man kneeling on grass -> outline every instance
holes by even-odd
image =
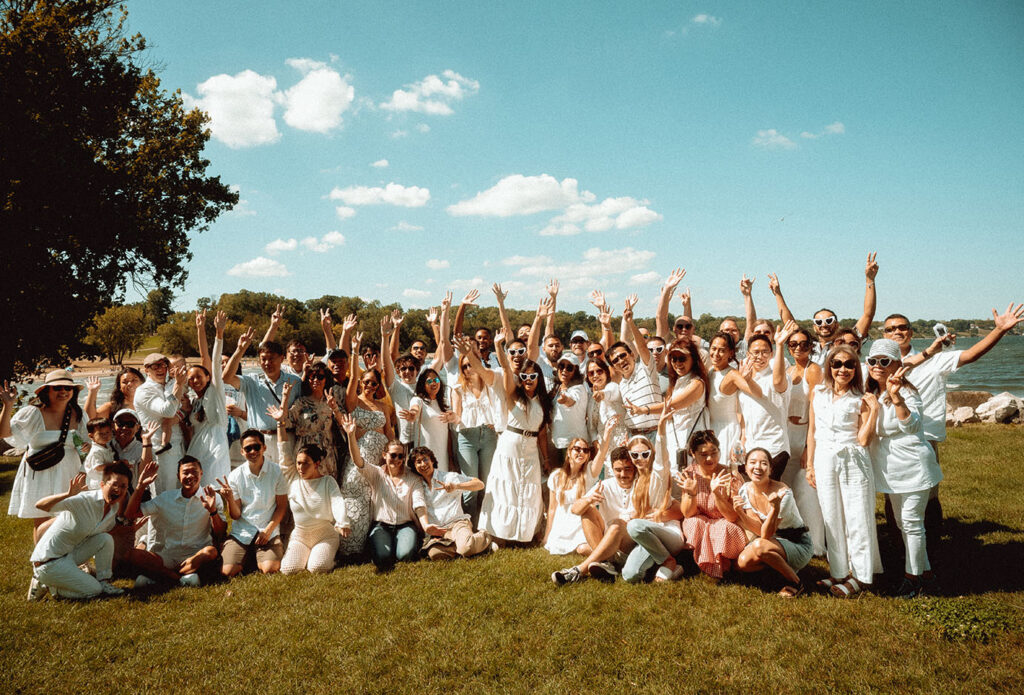
[[[620,563],[635,544],[627,532],[626,525],[634,516],[633,489],[637,474],[637,470],[626,447],[621,446],[614,449],[611,454],[612,478],[598,482],[587,495],[576,501],[571,508],[572,512],[580,516],[587,543],[594,550],[579,565],[554,572],[551,576],[553,582],[558,586],[581,581],[589,576],[604,581],[613,581],[618,573],[611,561],[621,551]]]
[[[35,507],[44,512],[58,514],[38,542],[30,558],[33,568],[33,576],[28,593],[28,600],[33,601],[43,598],[47,590],[56,598],[90,598],[102,595],[121,595],[125,591],[110,584],[114,546],[114,541],[108,532],[114,527],[131,478],[131,471],[124,462],[117,462],[104,467],[100,490],[87,490],[86,474],[80,473],[72,479],[67,492],[48,496],[38,501]],[[78,567],[94,556],[96,576],[92,576]]]
[[[154,462],[146,464],[139,476],[139,485],[129,499],[125,515],[129,519],[135,519],[144,514],[149,516],[153,530],[149,553],[159,556],[165,571],[158,579],[167,582],[177,582],[184,586],[200,586],[199,569],[218,558],[219,554],[213,543],[211,532],[221,536],[227,527],[218,510],[217,492],[210,485],[199,495],[202,466],[196,458],[186,455],[178,462],[178,479],[182,488],[163,492],[146,502],[141,502],[144,491],[157,479],[159,465]],[[150,583],[146,576],[136,577],[135,587],[139,588]]]

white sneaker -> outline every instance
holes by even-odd
[[[495,553],[499,551],[500,547],[496,541],[492,541],[490,544],[489,548],[491,553]]]
[[[148,577],[144,575],[138,575],[134,581],[134,588],[139,589],[151,586],[157,583]]]
[[[27,595],[27,601],[38,601],[43,599],[48,591],[48,589],[45,584],[40,583],[38,579],[33,576],[31,580]]]
[[[182,576],[179,580],[179,584],[182,586],[191,587],[200,587],[200,579],[198,574],[194,573],[190,573]]]
[[[121,596],[126,592],[122,589],[113,585],[108,580],[103,580],[99,582],[101,587],[101,594],[108,596]]]

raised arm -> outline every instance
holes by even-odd
[[[147,489],[157,479],[159,466],[155,461],[150,461],[143,466],[139,473],[136,487],[132,494],[129,498],[123,515],[128,519],[135,519],[141,516],[141,507],[143,495]]]
[[[494,283],[492,290],[495,294],[501,325],[501,329],[508,336],[514,335],[504,302],[509,292],[503,290],[499,283]]]
[[[552,278],[546,287],[546,290],[551,300],[551,308],[546,317],[545,330],[545,335],[554,335],[554,321],[557,308],[557,297],[559,289],[559,281]]]
[[[776,345],[772,360],[773,386],[776,392],[780,393],[785,393],[788,388],[788,378],[786,374],[786,364],[784,355],[785,345],[789,338],[799,327],[795,321],[788,321],[782,326],[776,327],[775,331],[774,340]]]
[[[857,439],[859,444],[864,447],[869,446],[875,433],[875,429],[880,408],[878,399],[873,393],[867,392],[862,397],[862,402],[859,417],[859,423],[857,435]],[[906,411],[905,402],[902,408]]]
[[[202,366],[207,369],[208,372],[212,372],[212,361],[210,357],[208,342],[205,330],[206,320],[206,308],[195,312],[195,323],[197,331],[197,339],[198,353],[201,359]]]
[[[541,325],[550,307],[550,299],[542,299],[539,304],[537,312],[532,323],[527,343],[527,358],[536,363],[540,353]],[[514,333],[507,333],[510,339],[514,337]]]
[[[668,322],[668,313],[670,304],[676,288],[684,277],[686,273],[685,269],[677,268],[670,275],[662,287],[658,299],[656,311],[656,334],[671,344],[672,340],[671,328]]]
[[[994,347],[996,343],[1016,326],[1024,320],[1024,303],[1016,306],[1011,302],[1006,311],[1002,315],[998,315],[995,309],[992,310],[995,326],[984,338],[973,346],[965,350],[960,356],[958,366],[963,366],[974,362]]]
[[[390,316],[390,321],[394,329],[390,337],[390,341],[388,345],[388,352],[390,353],[392,360],[397,360],[399,355],[399,341],[400,327],[404,320],[402,312],[398,309],[394,309]],[[384,352],[384,344],[382,341],[382,352]],[[385,383],[390,383],[390,380]]]
[[[382,377],[387,388],[390,388],[395,378],[394,358],[390,349],[381,349],[382,368],[383,372]],[[391,338],[397,331],[393,324],[392,318],[387,316],[383,316],[380,321],[381,337],[381,346],[387,346]]]
[[[633,340],[637,358],[645,368],[650,361],[651,354],[646,344],[646,341],[640,332],[633,318],[633,307],[636,303],[635,298],[632,304],[627,298],[624,311],[623,321]]]
[[[440,337],[440,333],[438,325],[438,317],[439,307],[430,307],[427,313],[426,318],[431,331],[434,345],[438,344]]]
[[[241,382],[238,372],[238,368],[243,356],[251,343],[254,335],[254,328],[248,327],[244,333],[239,336],[236,349],[229,359],[222,371],[222,376],[223,382],[237,389],[241,387]]]
[[[98,392],[101,387],[101,382],[99,377],[91,376],[86,379],[87,391],[87,398],[85,406],[85,412],[89,419],[98,417],[96,405],[97,402]],[[0,434],[0,436],[10,436],[9,432],[7,435]],[[9,423],[9,414],[8,412],[8,425]]]
[[[866,280],[863,315],[856,324],[855,329],[862,339],[866,339],[871,326],[876,309],[876,297],[875,280],[879,267],[876,261],[877,253],[869,253],[867,259],[865,270],[865,282]]]
[[[349,361],[349,381],[347,386],[345,402],[345,408],[347,412],[351,412],[356,408],[358,401],[358,395],[357,391],[358,387],[359,372],[358,361],[358,351],[362,338],[362,332],[357,331],[353,336]]]
[[[620,415],[615,415],[607,421],[602,437],[600,441],[597,453],[589,465],[589,472],[592,478],[596,479],[600,474],[604,464],[605,459],[610,448],[614,430],[620,419]]]
[[[480,357],[477,345],[472,339],[467,336],[456,336],[456,345],[461,355],[466,357],[472,370],[483,380],[485,386],[489,387],[493,385],[496,376],[494,371],[485,367]]]
[[[339,339],[338,345],[344,349],[349,349],[353,332],[359,323],[356,314],[350,314],[343,320],[341,337]],[[355,355],[349,354],[350,361],[357,359]]]
[[[465,296],[462,300],[457,310],[454,325],[454,333],[463,333],[463,324],[466,310],[470,307],[476,306],[475,302],[479,296],[478,290],[472,288]],[[443,314],[441,318],[443,319]]]
[[[275,339],[279,328],[280,323],[283,317],[283,306],[277,303],[275,310],[271,315],[270,324],[260,344],[262,344]]]
[[[319,314],[320,321],[325,341],[326,351],[328,354],[338,346],[333,331],[333,322],[329,308],[325,307],[320,309]]]
[[[775,298],[780,317],[783,322],[792,321],[796,320],[789,308],[783,296],[779,282],[776,274],[768,273],[769,283],[769,288]]]
[[[494,337],[494,351],[502,370],[503,386],[506,399],[506,406],[510,403],[515,387],[515,376],[508,356],[504,345],[505,337],[504,331],[500,331]]]
[[[0,402],[2,402],[2,409],[0,409],[0,438],[6,438],[12,436],[10,424],[17,399],[17,389],[5,381],[0,386]]]
[[[752,297],[752,288],[755,278],[749,278],[744,274],[740,284],[740,290],[744,299],[745,319],[744,341],[749,341],[753,333],[753,328],[757,320],[757,316],[755,306]]]
[[[444,365],[450,360],[454,353],[451,341],[452,332],[450,328],[450,307],[452,299],[452,295],[451,291],[447,291],[445,296],[442,301],[441,308],[439,335],[437,346],[434,370],[440,372]]]

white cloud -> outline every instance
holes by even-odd
[[[286,239],[277,239],[267,244],[264,251],[269,254],[275,254],[283,252],[294,251],[297,247],[298,243],[296,239],[292,238]]]
[[[197,85],[199,99],[186,94],[182,95],[187,108],[197,107],[209,114],[211,134],[232,149],[276,143],[280,136],[274,116],[276,81],[274,77],[261,75],[251,70],[245,70],[233,76],[225,74],[215,75]]]
[[[514,266],[550,264],[554,262],[550,257],[541,255],[539,256],[527,256],[515,255],[501,260],[501,265],[508,266]]]
[[[795,149],[798,145],[784,135],[780,133],[775,129],[758,130],[756,135],[752,140],[752,145],[766,149]]]
[[[630,229],[645,226],[655,221],[659,221],[663,219],[663,215],[652,210],[643,205],[630,208],[619,215],[616,220],[616,229]]]
[[[430,189],[414,186],[407,187],[393,182],[381,187],[351,186],[343,189],[335,187],[329,194],[329,198],[333,200],[340,200],[346,204],[352,206],[388,204],[403,207],[422,207],[430,200]]]
[[[228,186],[230,191],[240,196],[238,203],[227,213],[229,214],[239,216],[255,216],[257,213],[249,207],[249,201],[241,197],[241,188],[237,185],[232,184]]]
[[[343,113],[351,106],[354,98],[354,89],[345,78],[322,62],[302,58],[288,59],[286,63],[299,71],[304,75],[302,79],[283,93],[281,100],[285,107],[284,120],[289,125],[300,130],[321,133],[326,133],[341,126]]]
[[[816,139],[820,137],[820,135],[812,133],[807,131],[803,131],[800,135],[802,138],[809,139]]]
[[[424,227],[416,225],[411,224],[404,221],[400,221],[397,225],[391,227],[389,231],[397,231],[410,232],[423,231]]]
[[[248,277],[252,278],[267,277],[283,277],[291,275],[285,265],[275,260],[260,256],[249,261],[235,265],[227,271],[227,275],[238,277]]]
[[[411,288],[403,289],[402,295],[407,298],[414,299],[424,299],[429,298],[431,295],[430,291]]]
[[[370,165],[375,168],[385,168],[389,166],[389,160],[381,158]]]
[[[449,115],[453,113],[451,103],[462,99],[466,96],[474,94],[479,90],[479,83],[450,70],[445,70],[440,78],[436,75],[429,75],[419,82],[405,85],[405,89],[394,90],[390,100],[380,104],[381,108],[391,111],[402,112],[410,111],[435,115]]]
[[[638,273],[642,271],[647,271],[647,267],[656,256],[655,252],[628,247],[620,249],[604,250],[596,247],[585,250],[581,260],[574,262],[526,265],[519,269],[518,275],[539,278],[558,278],[564,289],[592,289],[600,283],[607,284],[609,280],[628,272]]]
[[[542,236],[572,236],[580,233],[581,229],[576,224],[560,224],[550,223],[538,232]]]
[[[336,212],[337,216],[341,219],[347,219],[355,216],[356,212],[354,208],[346,206],[336,206]]]
[[[845,127],[843,123],[838,121],[828,125],[824,129],[825,133],[830,134],[845,134]]]
[[[658,272],[653,270],[648,272],[632,275],[629,279],[629,284],[633,285],[636,284],[650,284],[658,282],[661,276]]]
[[[426,124],[422,123],[415,126],[416,130],[421,133],[426,133],[430,131],[430,126]]]
[[[588,191],[578,192],[578,180],[570,178],[564,179],[560,182],[550,175],[530,176],[516,174],[505,177],[492,187],[476,194],[473,198],[461,201],[446,208],[449,214],[455,216],[485,216],[508,217],[516,215],[527,215],[539,212],[562,209],[575,203],[592,202],[596,197]]]
[[[390,134],[390,138],[396,139],[405,137],[408,135],[408,131],[400,129],[397,129]]]
[[[336,231],[332,231],[327,233],[319,239],[315,237],[306,237],[300,242],[303,247],[311,251],[318,253],[324,253],[332,248],[345,244],[345,238],[342,234]]]
[[[426,267],[432,270],[440,270],[445,269],[450,267],[450,262],[447,260],[434,259],[430,259],[426,261]]]
[[[722,23],[722,19],[703,13],[695,15],[691,20],[691,23],[704,26],[718,27]]]
[[[662,219],[662,215],[651,210],[646,206],[650,201],[627,197],[607,198],[595,205],[577,203],[569,206],[564,213],[552,219],[540,233],[543,236],[564,236],[577,234],[581,232],[580,224],[584,230],[592,232],[602,232],[613,228],[622,229],[629,229],[648,225],[652,222]]]

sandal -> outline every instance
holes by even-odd
[[[851,578],[849,577],[842,579],[837,579],[831,577],[816,581],[817,586],[825,589],[826,590],[830,590],[834,586],[841,584]]]
[[[675,569],[669,569],[667,566],[663,565],[658,568],[655,576],[654,581],[658,583],[672,581],[676,581],[680,579],[684,573],[684,568],[680,565],[676,565]]]
[[[805,593],[805,587],[802,581],[798,581],[796,584],[784,586],[779,592],[779,597],[786,599],[791,599],[796,598]]]
[[[849,599],[858,598],[869,585],[862,584],[852,577],[842,583],[833,585],[830,589],[830,593],[836,598]]]

